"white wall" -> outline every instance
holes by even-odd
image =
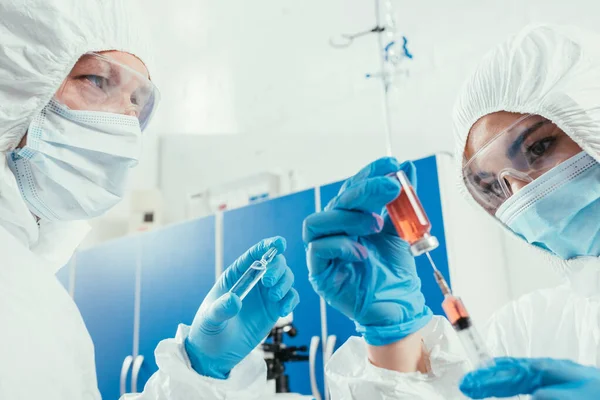
[[[297,171],[305,187],[330,182],[351,174],[371,160],[385,154],[380,83],[364,75],[377,72],[379,64],[376,36],[363,37],[343,51],[330,48],[327,40],[333,35],[371,29],[375,23],[373,0],[267,0],[223,2],[203,0],[151,0],[140,9],[152,27],[151,39],[156,55],[151,73],[162,91],[162,104],[150,131],[161,138],[149,146],[150,156],[132,184],[132,188],[160,187],[165,198],[167,223],[184,219],[185,196],[188,192],[264,170]],[[559,1],[525,0],[494,1],[490,0],[410,1],[393,0],[399,31],[406,36],[415,59],[407,63],[409,77],[400,81],[393,104],[393,149],[400,159],[415,158],[453,149],[451,114],[454,98],[464,78],[489,48],[530,21],[569,23],[594,29],[600,10],[600,3],[594,0]],[[553,284],[555,277],[534,280],[544,269],[536,257],[483,220],[475,235],[463,228],[450,233],[456,274],[472,301],[486,297],[487,287],[468,292],[486,277],[499,281],[496,295],[485,304],[494,306],[537,287]],[[471,218],[479,223],[480,214],[472,214],[455,193],[446,195],[450,219]],[[103,234],[89,241],[102,240],[122,231],[118,222],[128,214],[126,205],[108,217]],[[476,313],[484,315],[488,310],[484,307]],[[491,268],[476,268],[483,263]]]

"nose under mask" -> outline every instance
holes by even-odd
[[[581,152],[550,170],[527,185],[504,202],[497,210],[495,216],[514,232],[531,244],[551,252],[563,259],[569,259],[580,256],[600,256],[600,164],[585,152]]]
[[[26,147],[8,154],[8,164],[16,178],[21,193],[32,213],[42,219],[53,221],[65,221],[89,219],[103,214],[120,201],[125,191],[129,169],[137,164],[141,150],[142,141],[140,125],[136,117],[100,112],[71,110],[53,99],[33,121],[29,127]]]

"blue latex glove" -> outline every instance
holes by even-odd
[[[384,207],[400,194],[400,185],[398,180],[385,176],[403,169],[413,184],[416,184],[416,169],[412,163],[399,164],[395,158],[384,158],[376,161],[345,182],[338,195],[327,206],[324,212],[313,214],[304,221],[303,237],[307,247],[307,260],[310,281],[315,291],[332,306],[354,321],[358,332],[362,334],[368,344],[380,346],[393,343],[420,329],[428,323],[432,316],[431,310],[426,306],[415,264],[407,243],[400,239]]]
[[[225,380],[232,369],[254,349],[268,334],[278,319],[291,313],[299,302],[298,292],[293,288],[294,276],[283,255],[286,245],[285,239],[277,237],[262,241],[250,249],[233,263],[222,275],[204,300],[193,321],[189,334],[185,341],[185,347],[193,368],[202,375]],[[279,255],[275,257],[262,279],[248,294],[242,302],[238,296],[228,292],[242,274],[272,246],[276,247]]]
[[[490,397],[512,397],[520,394],[531,395],[533,400],[584,400],[600,398],[600,372],[598,368],[585,366],[566,360],[560,360],[545,358],[497,358],[495,366],[478,370],[467,374],[463,379],[460,385],[460,390],[466,395],[474,399],[482,399]]]

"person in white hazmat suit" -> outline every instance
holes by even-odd
[[[66,263],[87,231],[85,220],[103,214],[122,198],[129,170],[138,162],[145,128],[158,102],[158,92],[150,78],[148,60],[138,29],[130,20],[138,10],[124,8],[131,2],[114,0],[0,0],[0,152],[0,242],[3,248],[0,266],[0,399],[99,399],[93,345],[77,307],[55,277],[55,272]],[[279,317],[288,315],[299,302],[298,293],[292,288],[294,277],[282,254],[277,255],[260,283],[244,300],[244,308],[236,295],[227,292],[249,265],[273,246],[281,253],[286,249],[284,238],[270,238],[262,241],[243,255],[221,276],[200,307],[191,327],[180,325],[176,337],[160,343],[155,353],[159,371],[151,377],[142,393],[129,395],[128,399],[256,399],[269,397],[265,364],[260,354],[251,352],[266,336]]]
[[[386,158],[374,162],[344,184],[339,193],[323,211],[305,219],[304,230],[311,284],[326,301],[352,319],[363,338],[351,337],[333,356],[326,367],[332,399],[453,399],[524,396],[539,400],[600,399],[600,288],[600,36],[573,28],[531,25],[489,53],[463,87],[454,110],[459,183],[468,200],[513,233],[547,256],[549,264],[564,277],[564,285],[527,294],[496,311],[482,333],[496,358],[496,366],[463,375],[468,367],[453,329],[443,317],[433,317],[424,302],[414,262],[405,243],[399,239],[383,207],[399,195],[399,182],[385,176],[403,169],[416,185],[413,165]]]

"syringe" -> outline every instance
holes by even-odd
[[[409,244],[412,255],[416,257],[422,254],[426,254],[434,271],[435,279],[444,296],[442,307],[448,319],[457,333],[470,360],[475,367],[494,365],[493,359],[489,354],[479,334],[473,325],[469,315],[461,299],[453,295],[443,276],[436,266],[429,253],[440,245],[437,238],[431,234],[432,225],[410,181],[402,170],[397,173],[392,175],[400,182],[401,190],[399,196],[386,206],[390,217],[400,237]]]
[[[444,296],[444,300],[442,303],[442,307],[449,321],[455,330],[465,350],[467,356],[474,367],[478,368],[491,366],[495,364],[482,339],[472,322],[470,317],[461,299],[453,295],[445,279],[434,263],[428,251],[426,254],[434,271],[434,277]]]
[[[277,248],[272,247],[262,256],[260,260],[254,261],[251,265],[242,275],[229,291],[229,293],[235,293],[242,301],[250,291],[258,282],[266,272],[268,264],[274,259],[277,254]]]

